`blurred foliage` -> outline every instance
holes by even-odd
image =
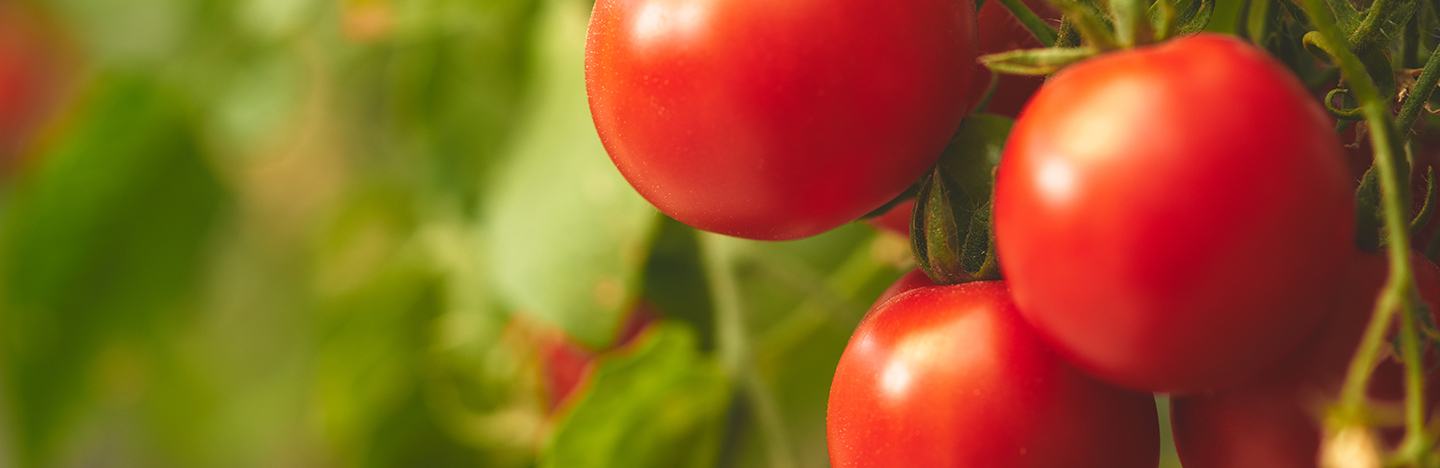
[[[0,181],[0,467],[280,467],[769,466],[771,448],[750,411],[758,402],[717,359],[714,310],[695,231],[659,215],[632,191],[609,162],[591,127],[583,87],[583,40],[589,2],[578,0],[51,0],[26,2],[55,30],[52,54],[72,64],[57,92],[63,95],[23,154],[23,168]],[[905,241],[856,224],[807,240],[782,243],[732,242],[755,370],[770,390],[795,466],[825,467],[824,410],[833,365],[870,300],[911,264]],[[544,399],[542,337],[564,334],[595,351],[610,346],[624,317],[640,299],[656,306],[662,320],[631,345],[602,353],[577,394],[552,411]]]

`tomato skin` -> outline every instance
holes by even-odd
[[[984,2],[976,16],[977,46],[979,55],[1003,52],[1012,50],[1043,47],[1040,42],[997,0]],[[976,112],[984,112],[1014,118],[1044,81],[1042,77],[1015,75],[998,75],[998,83],[989,104],[983,109],[975,109]],[[897,204],[893,208],[881,215],[868,220],[869,224],[881,230],[908,237],[915,201],[911,199]],[[992,75],[990,70],[977,62],[974,71],[974,85],[976,101],[989,85]],[[1060,15],[1045,1],[1027,0],[1023,2],[1043,18],[1058,19]]]
[[[827,406],[827,437],[831,464],[838,468],[890,466],[941,467],[1065,467],[1152,468],[1158,464],[1158,429],[1152,396],[1118,389],[1093,380],[1067,365],[1045,346],[1018,315],[1003,281],[912,289],[878,305],[856,330],[837,366]]]
[[[667,215],[697,228],[740,237],[773,240],[807,237],[854,220],[895,198],[936,161],[973,99],[974,5],[970,0],[915,0],[899,5],[887,0],[790,0],[776,3],[732,0],[597,0],[592,16],[586,50],[586,82],[592,116],[601,140],[618,169],[638,192]]]
[[[890,299],[903,293],[915,289],[937,286],[921,269],[914,269],[902,276],[889,286],[876,300],[872,309],[881,305]]]
[[[1318,466],[1318,452],[1322,435],[1319,420],[1324,405],[1333,402],[1340,390],[1351,358],[1365,328],[1388,273],[1385,260],[1380,256],[1364,255],[1352,270],[1344,293],[1337,299],[1335,315],[1300,351],[1289,357],[1276,373],[1253,384],[1217,393],[1192,395],[1172,400],[1172,425],[1180,458],[1186,468],[1309,468]],[[1397,403],[1403,401],[1403,365],[1388,358],[1376,370],[1369,392],[1370,398]],[[1434,314],[1434,305],[1440,305],[1440,269],[1419,255],[1413,255],[1412,262],[1422,297]],[[1440,375],[1432,373],[1427,379],[1430,407],[1440,400]],[[1400,434],[1389,432],[1390,443],[1397,442]]]
[[[1025,108],[1013,129],[997,173],[994,215],[999,258],[1020,309],[1041,334],[1077,366],[1105,380],[1137,390],[1185,393],[1234,386],[1293,351],[1324,319],[1325,292],[1337,290],[1353,241],[1353,207],[1340,146],[1323,110],[1292,75],[1262,51],[1234,38],[1202,33],[1155,46],[1110,54],[1072,66],[1053,76]]]
[[[909,238],[910,234],[910,226],[915,204],[913,199],[896,204],[893,208],[881,215],[871,218],[867,221],[870,225],[882,231],[892,233],[904,237]]]

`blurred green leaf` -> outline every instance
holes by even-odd
[[[3,307],[0,311],[8,395],[23,465],[43,465],[49,460],[89,387],[88,371],[98,351],[120,332],[156,339],[176,326],[181,301],[194,295],[211,229],[229,196],[212,171],[187,122],[190,118],[174,95],[144,78],[105,74],[96,81],[62,137],[39,155],[39,166],[19,187],[5,221],[3,252]]]
[[[531,85],[531,45],[536,16],[544,2],[525,0],[490,0],[479,2],[464,0],[345,0],[341,19],[348,24],[370,24],[368,34],[347,32],[350,60],[338,63],[339,95],[353,159],[375,166],[374,171],[414,177],[429,193],[458,198],[466,208],[473,208],[486,188],[482,181],[504,158],[507,143],[513,140],[517,116],[525,111]]]
[[[716,363],[698,354],[694,335],[686,328],[663,323],[651,329],[631,351],[600,359],[588,388],[559,423],[542,453],[542,466],[558,468],[615,467],[703,467],[713,465],[717,458],[719,438],[730,399],[730,389],[725,376]]]
[[[713,335],[714,321],[711,298],[699,256],[696,230],[665,216],[661,222],[650,258],[645,268],[643,299],[655,306],[662,316],[669,319],[683,322],[698,332],[701,350],[712,350],[714,345]]]
[[[445,308],[441,279],[422,251],[414,246],[415,215],[406,192],[388,188],[375,188],[354,194],[329,228],[318,249],[317,316],[321,336],[318,343],[313,401],[325,432],[344,466],[367,467],[415,466],[438,467],[470,467],[481,454],[452,435],[429,404],[426,386],[433,326]]]
[[[658,216],[652,207],[633,191],[610,162],[597,137],[587,109],[583,75],[583,49],[587,12],[582,2],[551,2],[542,19],[537,50],[538,77],[534,111],[523,120],[509,162],[489,183],[485,217],[491,273],[505,301],[519,313],[530,314],[557,325],[583,343],[599,348],[613,340],[624,313],[633,303]]]

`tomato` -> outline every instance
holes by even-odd
[[[970,0],[794,0],[767,2],[732,0],[597,0],[591,20],[586,55],[586,80],[592,116],[601,140],[615,165],[637,191],[667,215],[699,229],[754,239],[792,239],[816,234],[856,219],[898,196],[937,160],[977,92],[972,85],[975,58],[974,5]]]
[[[883,214],[872,218],[866,221],[871,225],[883,231],[909,238],[910,234],[910,226],[915,204],[915,200],[911,199],[897,204],[892,208]]]
[[[657,315],[648,304],[641,303],[628,317],[615,343],[609,347],[601,350],[591,350],[558,333],[545,337],[540,344],[545,389],[549,404],[552,410],[565,403],[584,382],[587,378],[597,357],[607,352],[627,346],[654,323]]]
[[[1172,424],[1179,453],[1185,468],[1308,468],[1319,466],[1317,455],[1322,434],[1319,419],[1323,406],[1337,397],[1351,358],[1365,328],[1387,275],[1386,262],[1380,257],[1366,255],[1348,277],[1350,281],[1336,304],[1335,315],[1302,350],[1290,357],[1278,373],[1251,385],[1216,393],[1189,396],[1173,399]],[[1377,369],[1369,392],[1372,398],[1393,403],[1403,401],[1403,367],[1398,361],[1386,360]],[[1423,298],[1433,313],[1440,304],[1440,272],[1434,264],[1416,254],[1412,260]],[[1432,373],[1427,382],[1432,404],[1440,400],[1436,385],[1440,383],[1440,375]],[[1391,433],[1392,444],[1399,435]]]
[[[1019,49],[1039,48],[1043,46],[1014,16],[999,0],[985,0],[977,14],[977,44],[980,55],[997,53]],[[988,106],[983,111],[1015,118],[1025,104],[1043,82],[1042,77],[1014,75],[999,75],[999,82]],[[1026,0],[1025,4],[1044,19],[1058,20],[1060,16],[1046,1]],[[986,67],[976,64],[976,88],[983,90],[989,85],[992,74]]]
[[[910,290],[926,287],[937,286],[921,269],[915,269],[902,276],[884,291],[880,295],[875,302],[875,308],[892,298]]]
[[[977,14],[977,48],[981,55],[1020,49],[1043,47],[1040,42],[997,0],[983,3]],[[987,108],[974,110],[1015,118],[1023,106],[1044,81],[1041,77],[1013,75],[998,75],[999,82]],[[869,219],[868,223],[879,229],[908,237],[915,200],[908,200],[897,204],[882,215]],[[975,67],[974,88],[982,93],[989,85],[993,73],[977,62]],[[1025,4],[1044,18],[1059,19],[1059,14],[1044,1],[1026,0]]]
[[[58,40],[44,27],[40,17],[33,12],[16,4],[0,4],[0,173],[6,172],[29,142],[36,128],[56,99],[59,90],[60,66]]]
[[[1202,33],[1155,46],[1113,53],[1071,66],[1050,78],[1026,107],[1013,128],[998,169],[994,200],[995,235],[1001,266],[1023,314],[1049,342],[1081,368],[1105,380],[1134,389],[1163,392],[1192,392],[1236,385],[1295,349],[1323,321],[1327,292],[1336,290],[1353,245],[1353,206],[1340,146],[1324,111],[1293,76],[1261,50],[1234,38]]]
[[[827,438],[831,463],[837,468],[891,466],[924,467],[1105,467],[1110,468],[1155,467],[1158,462],[1158,424],[1152,396],[1110,387],[1074,370],[1047,348],[1018,315],[1003,281],[917,288],[880,303],[859,325],[838,363],[830,391],[827,410]]]

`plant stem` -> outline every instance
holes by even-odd
[[[1440,47],[1436,47],[1427,60],[1421,73],[1407,94],[1396,121],[1396,129],[1404,135],[1408,135],[1409,131],[1424,105],[1432,94],[1440,78]]]
[[[1024,27],[1046,48],[1055,45],[1057,35],[1055,30],[1032,10],[1020,0],[999,0]]]
[[[1394,0],[1374,0],[1370,5],[1364,17],[1361,22],[1351,34],[1348,38],[1351,44],[1363,44],[1370,40],[1371,36],[1376,33],[1378,26],[1381,21],[1381,17],[1391,12],[1391,6]]]
[[[1425,378],[1417,328],[1417,315],[1420,311],[1417,305],[1416,297],[1412,295],[1405,308],[1401,323],[1401,353],[1406,372],[1405,399],[1405,413],[1406,437],[1401,445],[1401,460],[1416,460],[1427,452],[1426,448],[1431,441],[1427,433],[1424,383]]]
[[[1146,2],[1142,0],[1110,0],[1109,4],[1111,15],[1114,21],[1114,26],[1117,40],[1122,48],[1130,48],[1148,39],[1148,19]]]
[[[1394,135],[1387,103],[1359,58],[1349,46],[1322,0],[1303,0],[1306,14],[1321,37],[1316,43],[1337,61],[1342,74],[1352,88],[1371,131],[1371,144],[1375,151],[1375,166],[1380,177],[1381,205],[1384,209],[1384,222],[1390,258],[1390,277],[1387,281],[1347,373],[1339,405],[1342,426],[1352,425],[1362,418],[1365,406],[1365,395],[1372,372],[1380,359],[1380,352],[1395,312],[1404,310],[1403,327],[1414,327],[1414,299],[1417,290],[1410,269],[1410,233],[1407,207],[1411,200],[1404,196],[1406,186],[1401,186],[1400,169],[1394,156]],[[1406,373],[1405,409],[1412,414],[1417,407],[1422,412],[1407,417],[1405,436],[1412,446],[1428,440],[1424,426],[1424,383],[1418,374]],[[1417,347],[1417,337],[1411,334],[1401,334],[1402,346]],[[1407,360],[1407,366],[1420,364],[1417,360]]]
[[[1246,15],[1247,27],[1247,34],[1251,42],[1263,47],[1268,31],[1270,0],[1250,0],[1250,4]]]
[[[779,468],[792,468],[796,466],[786,430],[771,389],[756,371],[746,329],[744,311],[734,267],[735,256],[733,243],[738,241],[720,235],[701,233],[699,237],[707,279],[713,294],[718,351],[722,365],[740,385],[754,410],[754,415],[766,442],[770,465]]]

